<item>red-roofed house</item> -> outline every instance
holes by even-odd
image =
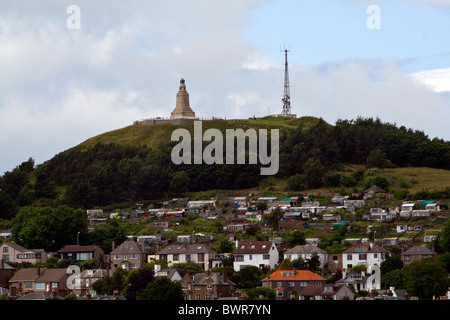
[[[277,299],[289,299],[291,295],[294,291],[298,293],[305,287],[313,284],[322,286],[326,284],[326,279],[319,275],[308,270],[298,270],[295,269],[291,270],[277,270],[262,280],[262,286],[275,290]]]

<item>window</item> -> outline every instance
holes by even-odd
[[[283,290],[277,290],[276,293],[277,297],[283,297],[284,294]]]
[[[130,259],[138,259],[138,255],[136,254],[131,254],[130,257]]]
[[[179,255],[178,254],[174,254],[173,256],[173,260],[176,261],[180,260],[179,259]]]
[[[252,260],[252,255],[249,255],[249,260]]]
[[[301,281],[300,284],[301,287],[307,286],[307,282],[305,281]]]
[[[7,255],[2,255],[2,259],[5,261],[9,261],[10,259],[9,258],[9,254],[5,254]]]
[[[410,261],[411,259],[412,258],[408,255],[405,255],[404,258],[405,261]]]
[[[36,290],[45,290],[45,283],[36,283]]]
[[[120,255],[114,255],[114,260],[118,260],[122,257]]]
[[[289,287],[294,287],[295,285],[295,283],[294,282],[290,282],[288,283]]]
[[[359,260],[367,260],[367,254],[359,254]]]
[[[3,247],[3,252],[6,253],[8,253],[8,249],[10,249],[6,246]]]
[[[352,254],[347,254],[347,260],[352,260]]]
[[[270,259],[270,255],[266,254],[264,255],[263,256],[264,261],[265,260],[269,260]]]
[[[282,285],[282,283],[280,282],[278,282],[276,283],[277,287],[281,287]]]
[[[201,300],[201,295],[200,294],[196,294],[195,297],[196,300]]]

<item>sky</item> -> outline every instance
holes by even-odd
[[[93,1],[79,0],[1,0],[0,5],[0,175],[32,157],[38,165],[94,136],[131,125],[133,121],[153,117],[168,117],[174,108],[180,79],[185,78],[192,108],[201,119],[216,117],[237,119],[281,113],[284,75],[284,49],[290,50],[288,54],[292,113],[298,116],[316,116],[332,124],[338,120],[371,117],[424,132],[431,138],[450,140],[450,0],[166,0]]]

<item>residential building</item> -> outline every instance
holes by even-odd
[[[19,269],[9,281],[9,285],[15,287],[17,292],[25,292],[23,293],[32,292],[36,292],[36,280],[48,269],[42,268],[38,266],[37,268],[25,268]]]
[[[185,275],[181,281],[181,284],[185,300],[215,300],[221,298],[232,297],[236,297],[236,285],[227,278],[226,272],[224,269],[222,273],[213,272],[199,273],[192,275],[188,272]]]
[[[154,268],[155,274],[155,278],[164,277],[166,277],[173,281],[181,281],[183,277],[181,273],[176,269],[171,268],[167,269],[161,269],[161,265],[157,263],[155,263]]]
[[[339,286],[330,284],[322,285],[313,284],[309,284],[301,288],[299,292],[298,291],[299,300],[354,300],[354,294],[352,290],[348,286],[344,285]]]
[[[127,239],[120,245],[112,250],[109,255],[109,259],[111,266],[112,273],[117,267],[121,267],[123,269],[128,271],[132,270],[141,269],[146,262],[146,254],[142,250],[140,246],[132,239]]]
[[[184,263],[190,261],[194,262],[198,264],[206,271],[211,268],[211,260],[215,257],[215,252],[208,247],[204,245],[200,244],[191,244],[183,243],[185,244],[170,245],[159,251],[155,255],[149,256],[149,260],[155,259],[156,260],[163,260],[167,261],[169,267],[175,264],[180,263]]]
[[[326,285],[326,279],[319,275],[308,270],[298,270],[294,269],[292,270],[277,270],[270,274],[268,273],[267,277],[262,280],[262,286],[275,290],[276,294],[276,299],[282,300],[287,299],[291,299],[291,294],[295,292],[299,293],[302,288],[312,284],[319,285]]]
[[[77,295],[82,297],[91,295],[91,297],[97,295],[96,291],[93,288],[93,283],[97,281],[105,278],[111,275],[108,269],[88,269],[82,271],[79,275],[79,277],[74,279],[72,284],[73,286],[73,293]]]
[[[342,257],[343,269],[349,270],[353,267],[359,265],[365,265],[366,267],[370,267],[374,265],[378,265],[378,266],[390,256],[390,252],[382,247],[377,246],[370,242],[362,242],[358,244],[353,246],[346,250],[342,253]]]
[[[47,262],[47,254],[44,249],[27,249],[20,245],[14,242],[5,242],[0,245],[1,259],[5,261],[8,261],[12,263],[19,263],[28,262],[32,264],[45,263]]]
[[[8,264],[2,259],[0,261],[0,288],[3,287],[8,287],[8,282],[14,274],[15,272],[15,268],[14,268]]]
[[[418,261],[422,259],[429,258],[437,258],[438,254],[425,246],[414,246],[400,254],[401,260],[405,263],[403,264],[408,264],[414,261]]]
[[[35,281],[35,292],[56,292],[56,294],[67,294],[68,292],[67,280],[69,276],[67,272],[67,268],[56,268],[52,269],[46,269]]]
[[[361,273],[355,272],[351,272],[347,275],[346,272],[343,272],[343,278],[335,282],[336,285],[341,285],[352,286],[357,291],[366,291],[370,292],[372,290],[379,290],[381,287],[381,280],[379,271],[374,273],[375,274],[367,275],[363,270]]]
[[[313,253],[316,253],[318,256],[320,261],[320,265],[323,269],[328,262],[328,253],[316,245],[312,245],[308,244],[310,245],[298,245],[288,250],[284,253],[284,258],[288,258],[292,261],[297,259],[301,257],[304,261],[310,260]]]
[[[61,254],[61,259],[66,260],[83,261],[90,260],[94,260],[94,262],[100,265],[104,260],[104,253],[103,249],[99,246],[93,245],[81,246],[83,245],[66,245],[57,252]]]
[[[240,242],[236,241],[236,246],[233,252],[234,258],[234,262],[233,264],[234,270],[238,271],[242,268],[248,266],[254,266],[262,268],[274,269],[278,263],[279,257],[279,253],[277,248],[275,242],[271,241],[244,241]]]

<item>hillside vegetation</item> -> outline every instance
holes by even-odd
[[[297,193],[306,190],[344,191],[359,192],[375,184],[395,194],[398,199],[419,196],[447,197],[450,189],[450,142],[428,138],[425,133],[370,118],[358,118],[354,120],[339,120],[332,126],[321,119],[310,117],[295,119],[276,117],[255,118],[257,119],[202,121],[203,132],[210,128],[218,129],[225,135],[225,129],[280,129],[279,172],[274,176],[261,176],[260,171],[261,164],[237,164],[231,165],[211,164],[191,165],[187,164],[175,165],[171,159],[171,149],[178,143],[170,141],[171,134],[177,128],[184,128],[193,133],[194,124],[176,126],[167,124],[151,126],[134,125],[99,135],[57,155],[50,160],[37,166],[31,158],[0,178],[0,218],[13,218],[20,207],[27,205],[69,205],[75,208],[88,208],[147,200],[152,201],[182,196],[188,193],[215,190],[267,189]],[[203,142],[204,148],[210,142]]]

